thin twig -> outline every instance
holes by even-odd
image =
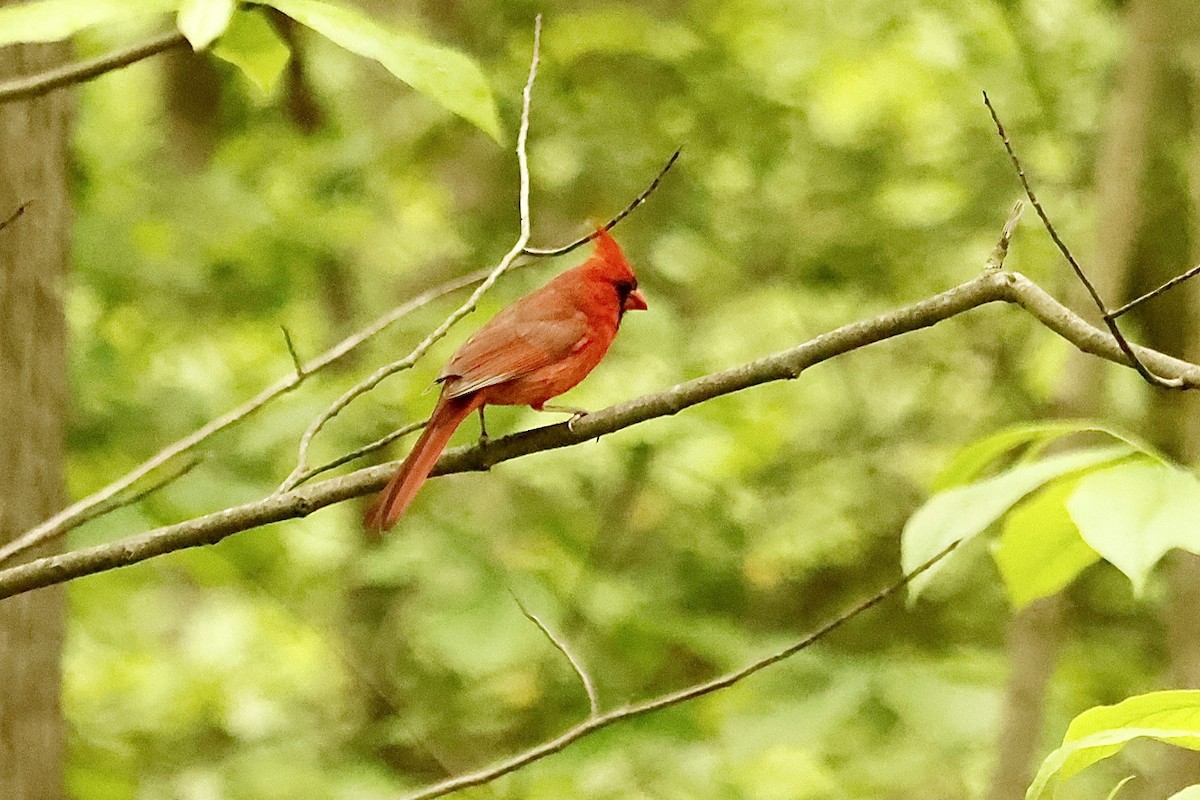
[[[594,412],[571,425],[558,423],[490,440],[485,448],[474,446],[450,448],[439,460],[431,475],[485,470],[509,460],[582,443],[758,385],[800,377],[810,367],[859,349],[923,329],[990,303],[1006,302],[1018,305],[1044,326],[1082,351],[1128,367],[1128,360],[1109,334],[1088,323],[1027,278],[1012,271],[983,271],[975,278],[956,287],[870,319],[850,323],[782,351]],[[322,480],[307,486],[95,546],[85,547],[0,570],[0,599],[36,589],[119,568],[187,548],[216,544],[232,535],[281,521],[304,517],[324,507],[380,490],[399,465],[393,462]],[[1187,386],[1200,386],[1200,366],[1139,345],[1138,355],[1160,373],[1180,377]]]
[[[336,458],[322,465],[304,470],[295,476],[291,485],[298,486],[318,475],[383,448],[400,438],[424,426],[427,420],[407,425],[371,443]],[[648,186],[629,204],[602,228],[609,231],[622,221],[656,191],[663,178],[679,157],[682,149],[677,149]],[[525,248],[521,254],[538,258],[563,255],[593,240],[599,234],[593,233],[563,246],[552,248]],[[485,279],[491,273],[489,269],[478,271],[471,276],[475,281]],[[529,266],[532,262],[515,263],[511,269]]]
[[[994,249],[985,263],[985,270],[1002,270],[1007,255],[1012,236],[1024,210],[1024,202],[1016,200],[1004,225],[999,239]]]
[[[136,492],[131,494],[124,498],[114,498],[107,503],[97,508],[98,512],[92,518],[105,514],[117,508],[133,505],[141,501],[150,495],[181,479],[207,459],[203,456],[194,456],[189,458],[175,470]]]
[[[1051,238],[1087,291],[1100,313],[1106,326],[1133,367],[1145,381],[1157,387],[1176,389],[1189,387],[1175,379],[1164,378],[1154,373],[1141,361],[1116,324],[1116,318],[1109,315],[1109,310],[1095,287],[1056,230],[1036,196],[1000,119],[988,95],[984,91],[983,99],[1025,192]]]
[[[297,477],[296,485],[302,484],[318,475],[338,467],[381,449],[411,433],[424,427],[429,423],[428,419],[408,424],[368,444],[329,461],[324,464],[307,469]]]
[[[654,699],[615,710],[599,716],[593,716],[557,737],[483,769],[448,779],[406,796],[402,800],[430,800],[468,788],[487,784],[507,774],[562,750],[580,740],[614,724],[685,703],[727,688],[768,667],[787,659],[818,642],[856,617],[896,594],[915,578],[943,559],[959,544],[955,541],[923,564],[836,617],[815,631],[784,648],[731,673]]]
[[[515,259],[524,252],[531,235],[530,204],[530,182],[527,152],[527,145],[533,85],[536,78],[540,55],[541,15],[535,16],[533,50],[527,79],[522,94],[522,112],[516,147],[520,180],[518,197],[520,232],[515,244],[465,302],[454,311],[404,358],[381,367],[365,379],[349,389],[315,419],[301,437],[296,466],[280,485],[277,492],[286,492],[298,485],[300,478],[308,469],[307,460],[312,441],[325,425],[356,399],[374,388],[386,378],[411,367],[462,318],[474,311],[482,297],[513,264]]]
[[[149,496],[184,477],[206,459],[202,457],[192,457],[185,461],[182,465],[136,492],[128,495],[117,494],[109,497],[85,510],[78,518],[77,524],[81,525],[106,515],[120,508],[134,505]],[[21,549],[26,550],[35,546],[37,541]]]
[[[26,76],[0,83],[0,103],[42,96],[58,88],[87,81],[111,71],[122,68],[159,53],[188,44],[186,38],[179,31],[172,31],[138,44],[94,58],[63,66],[30,76]]]
[[[642,204],[656,191],[664,177],[681,155],[682,147],[676,149],[648,187],[639,195],[624,209],[603,226],[602,230],[609,231]],[[542,257],[558,256],[568,253],[593,240],[598,236],[598,232],[593,232],[566,245],[555,248],[525,248],[522,254],[531,256]]]
[[[442,297],[487,279],[493,268],[478,270],[425,291],[411,300],[390,310],[304,365],[299,377],[294,373],[275,382],[247,401],[164,448],[132,470],[91,495],[80,500],[0,548],[0,564],[41,542],[58,537],[94,518],[89,512],[93,507],[137,482],[150,472],[244,419],[273,400],[293,389],[314,373],[338,361],[407,315]],[[295,479],[298,485],[325,471],[377,450],[414,429],[406,427],[387,437],[321,466],[305,470]],[[645,191],[609,224],[608,228],[622,221],[629,210],[641,204],[654,190],[674,161],[674,156]],[[586,238],[558,248],[536,251],[533,255],[566,253],[586,242]],[[535,262],[514,263],[511,269],[520,269]],[[26,203],[12,216],[14,220],[32,201]]]
[[[1106,318],[1114,320],[1135,308],[1139,305],[1163,293],[1200,273],[1200,265],[1197,265],[1168,281],[1159,287],[1145,294],[1106,314]]]
[[[2,230],[14,222],[23,215],[32,201],[27,201],[22,203],[5,219],[0,224],[0,230]]]
[[[303,380],[305,374],[304,370],[304,366],[296,348],[291,334],[287,327],[281,325],[280,328],[285,340],[285,344],[294,366],[296,376],[298,380]]]
[[[590,710],[590,719],[599,716],[599,707],[598,698],[594,683],[580,662],[574,655],[563,640],[556,636],[540,618],[526,607],[517,595],[510,590],[510,594],[524,616],[532,622],[545,636],[550,642],[568,661],[582,684],[588,698]]]
[[[481,270],[469,275],[441,284],[390,310],[365,327],[345,338],[304,365],[299,373],[295,372],[281,378],[245,402],[165,447],[130,471],[99,490],[76,502],[0,547],[0,564],[41,543],[61,536],[97,516],[92,510],[105,503],[169,461],[198,446],[220,432],[243,420],[273,400],[297,387],[310,376],[336,362],[404,317],[443,296],[471,285],[486,276]]]

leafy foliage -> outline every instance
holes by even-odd
[[[1018,607],[1061,590],[1096,560],[1105,559],[1127,575],[1140,596],[1153,567],[1173,548],[1200,553],[1200,481],[1137,440],[1106,427],[1086,422],[1054,422],[1018,426],[995,433],[962,448],[935,482],[941,489],[907,521],[902,537],[902,564],[910,571],[956,540],[968,541],[1004,517],[1003,531],[993,553],[1011,599]],[[1115,447],[1083,449],[1039,457],[1043,449],[1062,437],[1080,433],[1102,433],[1123,443]],[[1015,451],[1023,451],[1021,457],[998,473],[980,478],[988,468]],[[945,560],[910,584],[915,598],[944,565]]]
[[[1173,690],[1135,696],[1114,705],[1092,708],[1077,716],[1068,727],[1061,746],[1045,759],[1027,794],[1028,800],[1038,800],[1052,795],[1055,781],[1068,779],[1095,763],[1113,756],[1132,740],[1143,738],[1155,739],[1184,748],[1200,750],[1200,690]]]
[[[197,160],[180,132],[194,129],[175,77],[152,61],[81,86],[73,156],[77,217],[68,311],[73,330],[72,493],[88,492],[292,368],[278,328],[287,325],[304,356],[424,287],[494,262],[516,235],[513,157],[418,94],[396,90],[429,51],[396,31],[476,56],[476,72],[430,96],[490,132],[514,129],[535,11],[547,13],[531,136],[535,243],[561,243],[625,204],[681,142],[686,155],[657,194],[616,230],[650,299],[651,312],[628,321],[607,362],[568,399],[594,408],[738,363],[960,281],[981,269],[1016,189],[976,97],[986,87],[1001,105],[1070,241],[1088,237],[1095,142],[1121,25],[1108,4],[956,2],[822,4],[695,0],[682,4],[426,4],[415,11],[374,4],[371,17],[323,2],[271,4],[339,46],[300,35],[291,70],[264,8],[239,7],[209,51],[250,74],[266,98],[218,60],[211,146]],[[1046,409],[1061,371],[1064,346],[1014,313],[983,312],[813,370],[799,380],[730,397],[589,445],[430,483],[397,534],[376,548],[362,541],[355,504],[75,584],[66,677],[74,795],[105,798],[385,796],[503,756],[563,730],[588,708],[572,671],[511,603],[511,589],[568,641],[595,677],[604,707],[668,691],[736,666],[813,627],[895,575],[900,532],[941,466],[970,441]],[[497,784],[496,794],[517,797],[982,798],[1005,675],[1001,644],[1009,607],[997,583],[972,574],[969,599],[878,609],[794,662],[705,701],[616,728]],[[266,494],[293,465],[298,432],[343,387],[407,348],[450,308],[450,299],[409,319],[358,356],[213,442],[209,459],[177,484],[76,533],[74,544],[103,540]],[[1076,710],[1140,692],[1161,670],[1161,646],[1116,570],[1090,569],[1069,588],[1080,619],[1048,719],[1060,731]],[[1082,539],[1067,535],[1066,498],[1099,465],[1153,466],[1134,444],[1074,457],[975,527],[1004,518],[996,560],[1017,603],[1064,585],[1090,556]],[[391,380],[329,430],[316,457],[346,451],[428,412],[427,385],[474,318],[409,375]],[[79,32],[84,56],[128,42],[132,5],[88,2],[89,11],[34,31]],[[937,488],[951,491],[994,478],[1012,450],[1043,456],[1057,429],[986,446],[958,463]],[[1040,233],[1021,228],[1008,263],[1052,285],[1060,267]],[[479,319],[573,262],[575,255],[511,274],[484,300]],[[1025,552],[1031,526],[1058,526],[1066,565]],[[1096,765],[1065,789],[1102,797],[1121,774]],[[544,421],[529,410],[501,409],[488,423],[501,433]],[[311,128],[294,123],[297,97],[316,108]],[[1125,413],[1138,415],[1148,398],[1131,383]],[[498,109],[481,100],[488,84],[497,88]]]

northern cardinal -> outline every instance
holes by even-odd
[[[407,509],[459,425],[474,411],[487,405],[528,405],[537,410],[580,411],[546,406],[547,401],[573,388],[595,368],[612,344],[625,311],[648,309],[635,277],[618,244],[605,230],[599,229],[594,254],[581,265],[562,274],[497,314],[461,346],[442,370],[437,380],[443,387],[427,426],[404,462],[365,515],[364,526],[375,533],[392,528]]]

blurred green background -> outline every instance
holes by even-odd
[[[534,245],[560,245],[625,206],[680,144],[685,152],[658,192],[616,230],[649,298],[650,312],[629,317],[607,361],[563,401],[595,409],[785,348],[831,328],[934,293],[978,274],[1020,189],[980,99],[991,93],[1063,234],[1086,259],[1096,236],[1095,178],[1114,76],[1129,40],[1120,7],[1101,0],[663,0],[647,2],[423,2],[358,4],[380,22],[424,33],[475,58],[493,85],[507,139],[504,147],[368,62],[298,29],[300,73],[265,98],[228,64],[177,54],[146,61],[80,88],[74,142],[74,272],[67,305],[72,333],[71,495],[83,496],[292,369],[280,325],[307,357],[422,289],[498,261],[517,235],[514,140],[536,11],[546,15],[530,142]],[[725,672],[802,635],[896,575],[899,531],[955,448],[999,426],[1051,412],[1069,349],[1015,309],[991,308],[821,365],[794,382],[760,387],[582,445],[430,482],[403,523],[378,547],[364,541],[358,502],[72,584],[64,701],[71,728],[70,790],[88,800],[381,798],[487,763],[554,735],[587,714],[587,701],[567,663],[520,613],[513,592],[568,641],[594,677],[605,708],[653,696]],[[1008,664],[1003,643],[1011,613],[989,560],[976,556],[911,608],[893,600],[789,662],[711,698],[615,727],[488,787],[464,792],[466,798],[980,798],[988,795]],[[347,385],[409,351],[462,297],[437,302],[208,447],[209,458],[177,484],[74,533],[72,545],[98,542],[263,496],[292,469],[299,433]],[[1078,710],[1163,684],[1162,585],[1137,602],[1116,570],[1097,566],[1069,591],[1068,634],[1048,701],[1044,753]],[[356,447],[428,412],[427,384],[459,342],[494,311],[586,255],[582,251],[511,274],[420,364],[352,407],[317,440],[317,460]],[[1072,280],[1031,214],[1018,231],[1009,263],[1063,298]],[[1111,418],[1135,425],[1147,400],[1134,375],[1111,370],[1122,399]],[[1131,768],[1120,763],[1091,770],[1068,796],[1096,798]],[[89,30],[78,51],[97,54],[150,28]],[[493,435],[545,423],[530,410],[500,409],[489,415]]]

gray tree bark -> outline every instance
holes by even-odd
[[[42,99],[0,105],[0,216],[6,217],[22,203],[30,202],[27,212],[0,232],[0,493],[0,541],[6,541],[61,507],[63,498],[63,458],[66,388],[65,331],[63,293],[69,242],[68,157],[69,97],[60,91]],[[60,708],[60,662],[65,626],[65,597],[62,586],[0,601],[0,794],[6,800],[58,800],[65,797],[63,782],[65,728]],[[64,47],[16,46],[0,50],[0,79],[38,72],[61,62]]]

